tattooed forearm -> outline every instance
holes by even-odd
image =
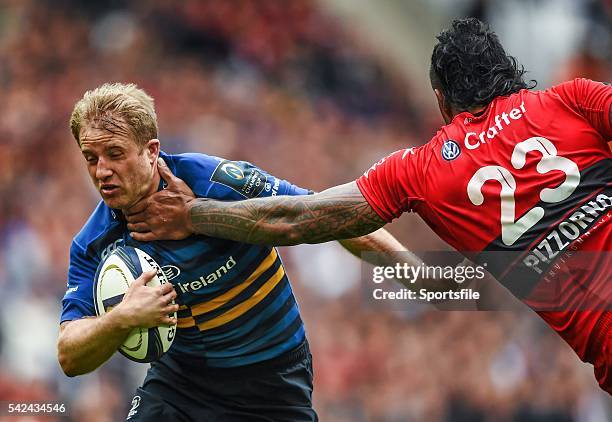
[[[302,196],[282,196],[230,202],[202,199],[195,200],[190,209],[191,224],[195,233],[249,243],[281,245],[293,245],[303,243],[320,243],[332,240],[352,238],[364,235],[382,227],[385,223],[369,205],[357,187],[355,181],[341,186],[335,187],[314,195]]]

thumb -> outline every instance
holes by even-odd
[[[139,285],[144,286],[154,278],[157,272],[155,269],[151,269],[151,270],[143,272],[132,284],[133,285]]]
[[[175,185],[176,183],[176,178],[171,171],[165,162],[160,156],[157,161],[157,167],[161,178],[166,181],[166,182],[168,186]]]

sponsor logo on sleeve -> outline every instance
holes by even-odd
[[[405,159],[408,154],[415,155],[414,149],[416,148],[412,147],[410,148],[405,149],[402,155],[402,160]]]
[[[259,196],[266,186],[268,179],[264,173],[256,167],[246,162],[236,162],[224,160],[217,166],[210,179],[213,182],[219,183],[232,189],[246,198],[251,198]]]
[[[388,157],[389,156],[385,157],[380,160],[372,165],[368,170],[364,172],[364,176],[365,178],[369,178],[369,176],[370,172],[375,171],[377,167],[381,165],[385,162]]]
[[[73,293],[77,291],[78,291],[78,284],[77,286],[71,287],[67,289],[66,294],[67,295],[71,293]]]
[[[456,159],[461,153],[461,149],[459,145],[456,141],[449,139],[443,143],[441,151],[442,156],[445,160],[450,161]]]
[[[226,175],[235,180],[240,180],[244,179],[244,173],[241,168],[236,165],[236,164],[229,162],[221,165],[221,169]]]

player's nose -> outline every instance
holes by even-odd
[[[100,158],[97,163],[96,170],[96,178],[99,180],[104,180],[111,176],[113,172],[106,162],[106,160]]]

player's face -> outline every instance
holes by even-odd
[[[103,127],[93,124],[84,125],[80,133],[81,151],[86,161],[89,174],[94,184],[100,193],[107,206],[116,209],[126,209],[146,195],[155,191],[159,182],[157,171],[156,162],[159,152],[159,142],[156,138],[151,140],[143,147],[138,146],[134,141],[124,122],[114,120],[112,126],[107,124]]]

